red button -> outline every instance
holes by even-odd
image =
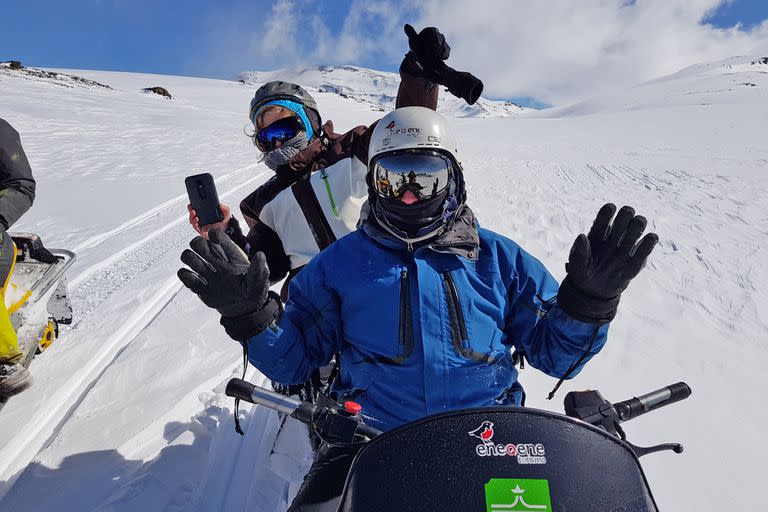
[[[355,402],[351,401],[348,401],[344,402],[344,408],[345,412],[350,413],[348,414],[354,415],[358,414],[362,409],[361,405]]]

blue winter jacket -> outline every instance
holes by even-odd
[[[247,341],[249,361],[271,379],[286,384],[304,383],[315,369],[328,364],[335,352],[340,354],[340,373],[333,390],[340,400],[351,399],[363,405],[363,413],[378,420],[366,422],[385,431],[417,418],[453,409],[521,403],[522,395],[510,349],[524,352],[529,364],[554,377],[573,376],[604,345],[608,327],[584,323],[569,317],[555,302],[558,284],[543,265],[512,241],[491,231],[478,228],[468,207],[457,225],[466,232],[450,241],[410,250],[370,225],[341,238],[313,259],[291,282],[288,301],[278,327],[263,332]]]

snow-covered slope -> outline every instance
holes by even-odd
[[[353,66],[322,66],[318,67],[289,68],[272,71],[249,71],[241,73],[238,78],[245,83],[258,86],[271,80],[281,80],[301,84],[312,93],[329,94],[335,95],[365,104],[375,111],[385,112],[394,108],[400,78],[397,73],[379,71]],[[498,101],[481,98],[473,105],[468,105],[462,100],[445,91],[439,96],[439,109],[446,117],[516,117],[531,110],[507,101]]]
[[[270,175],[242,132],[253,85],[214,80],[101,72],[65,71],[112,87],[68,87],[0,72],[0,116],[17,126],[38,179],[38,201],[15,229],[38,232],[49,245],[76,249],[79,260],[70,277],[77,322],[31,366],[38,384],[0,413],[0,511],[282,510],[306,462],[299,431],[282,440],[290,446],[271,453],[277,418],[256,407],[248,413],[246,437],[232,433],[231,402],[223,397],[223,383],[238,370],[240,351],[218,325],[218,318],[176,281],[179,254],[193,233],[186,223],[184,175],[212,171],[224,201],[233,205]],[[768,351],[768,141],[763,134],[768,111],[763,77],[753,56],[729,64],[745,77],[724,73],[724,63],[706,64],[626,91],[626,95],[592,100],[577,108],[527,114],[517,118],[456,118],[471,204],[483,225],[513,238],[562,278],[569,247],[576,234],[587,229],[604,201],[633,204],[662,238],[646,269],[628,289],[604,350],[552,403],[543,399],[555,381],[528,368],[520,374],[531,406],[561,411],[559,399],[571,389],[596,388],[615,401],[683,379],[695,389],[692,399],[626,425],[630,438],[639,444],[681,440],[687,446],[684,455],[655,454],[642,461],[662,511],[752,509],[759,500],[768,448],[761,440],[768,413],[762,406]],[[337,68],[297,82],[316,88],[323,84],[349,86],[352,92],[316,94],[322,112],[341,130],[380,118],[381,97],[393,96],[397,83],[371,70],[343,71],[367,76],[355,82]],[[174,100],[139,92],[150,85],[167,87]],[[706,91],[706,101],[692,100],[691,91]],[[730,80],[757,85],[723,87]]]
[[[761,104],[768,101],[768,57],[740,56],[720,61],[693,65],[669,76],[662,77],[605,97],[595,98],[566,107],[551,109],[537,113],[541,117],[564,117],[623,111],[676,108],[686,106],[706,107],[727,105],[738,106]]]

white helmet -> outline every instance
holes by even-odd
[[[369,163],[377,156],[383,153],[406,149],[431,149],[440,150],[452,156],[456,163],[460,164],[458,145],[446,119],[435,111],[428,108],[415,106],[399,108],[389,113],[377,123],[371,137],[368,156]]]
[[[369,145],[367,182],[369,189],[369,204],[376,224],[395,237],[409,244],[434,238],[452,224],[466,200],[466,195],[456,140],[445,118],[433,110],[422,107],[405,107],[394,110],[379,121],[373,131]],[[415,152],[413,165],[436,164],[434,168],[406,174],[399,159],[402,152],[410,153]],[[416,201],[405,201],[408,191]],[[433,153],[440,153],[441,158]]]

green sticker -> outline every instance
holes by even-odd
[[[527,511],[548,512],[552,511],[548,484],[548,480],[536,479],[521,479],[493,478],[485,486],[486,501],[487,507],[486,512]]]

